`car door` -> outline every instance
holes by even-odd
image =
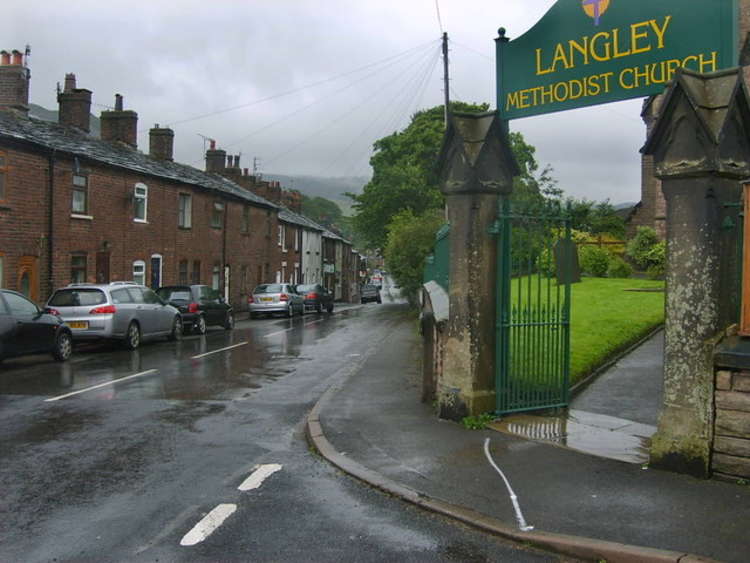
[[[153,306],[145,304],[143,289],[140,287],[128,287],[127,290],[131,297],[133,303],[132,308],[134,313],[134,317],[138,322],[140,326],[142,335],[152,335],[156,329],[155,311]]]
[[[200,286],[200,307],[204,314],[207,324],[212,325],[222,324],[223,319],[223,313],[219,299],[220,295],[219,291],[213,289],[208,286]]]
[[[13,339],[13,344],[18,354],[32,353],[51,349],[54,342],[57,327],[45,321],[44,316],[37,305],[19,294],[11,292],[4,292],[4,298],[11,316],[16,321],[16,329]]]
[[[16,322],[14,318],[10,314],[5,304],[3,297],[4,292],[0,292],[0,358],[6,355],[10,356],[15,353],[15,344]]]
[[[152,290],[148,288],[142,288],[145,304],[153,314],[153,321],[154,325],[153,332],[158,333],[165,333],[171,330],[175,314],[171,307],[165,302]]]
[[[113,324],[112,333],[117,336],[125,335],[128,326],[133,317],[137,318],[137,306],[127,288],[123,288],[115,289],[110,292],[111,300],[117,311],[112,320]]]

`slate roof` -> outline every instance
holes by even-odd
[[[199,187],[209,191],[213,190],[260,206],[277,209],[279,206],[217,174],[210,174],[187,165],[173,162],[156,160],[124,144],[100,140],[74,128],[20,115],[11,111],[0,111],[0,139],[7,138],[31,143],[47,149],[54,149],[64,153],[120,168]]]
[[[279,220],[288,223],[299,225],[311,230],[326,231],[325,227],[320,225],[308,218],[285,207],[280,207],[278,214]]]

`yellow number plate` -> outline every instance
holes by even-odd
[[[75,321],[67,323],[71,329],[87,329],[88,327],[88,322],[84,321]]]

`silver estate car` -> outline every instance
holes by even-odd
[[[255,318],[262,314],[284,313],[288,317],[292,318],[296,312],[303,316],[305,312],[304,296],[298,294],[294,285],[285,283],[276,283],[272,284],[262,284],[256,287],[248,298],[249,309],[251,318]]]
[[[70,328],[74,340],[90,340],[111,339],[122,340],[127,349],[136,349],[142,340],[160,337],[176,340],[182,338],[183,328],[179,311],[159,298],[150,288],[130,282],[114,282],[107,284],[71,284],[54,292],[45,306],[54,314],[58,314]]]

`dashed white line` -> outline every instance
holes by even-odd
[[[321,319],[317,320],[304,324],[304,326],[309,326],[318,323],[323,322],[327,319]]]
[[[266,335],[263,337],[267,338],[279,335],[294,329],[294,327],[292,327],[287,329],[286,329],[272,333]]]
[[[261,484],[270,476],[274,473],[282,469],[282,465],[278,464],[264,464],[256,466],[253,472],[245,480],[237,489],[241,491],[246,491],[255,489],[260,487]]]
[[[190,546],[195,545],[203,541],[221,525],[229,516],[235,512],[237,508],[237,504],[219,504],[190,530],[180,541],[180,545],[185,546]]]
[[[72,396],[110,385],[141,376],[153,374],[159,371],[156,369],[151,369],[145,371],[120,378],[76,391],[52,398],[45,399],[45,402],[55,401]]]
[[[243,341],[243,342],[215,350],[194,356],[191,357],[191,359],[199,359],[209,355],[225,351],[242,346],[248,344],[248,341]]]

